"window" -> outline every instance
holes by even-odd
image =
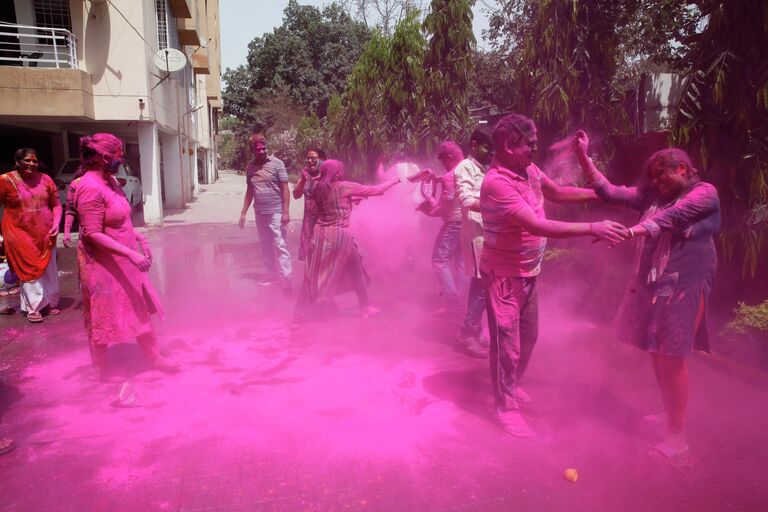
[[[173,15],[166,0],[155,0],[157,28],[157,49],[163,49],[170,48],[181,49],[178,40],[178,35],[175,17]]]
[[[71,31],[72,27],[69,5],[69,0],[34,0],[34,12],[35,22],[37,26],[52,28],[62,28]]]
[[[40,27],[65,29],[71,32],[72,26],[69,5],[69,0],[34,0],[33,5],[35,24]],[[53,41],[48,37],[38,37],[38,44],[52,45]],[[67,44],[64,40],[58,39],[57,44]],[[38,30],[38,35],[42,34]],[[48,32],[47,36],[51,36]]]

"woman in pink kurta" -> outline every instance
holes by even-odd
[[[162,307],[148,277],[152,256],[145,238],[133,228],[130,217],[131,208],[114,175],[122,161],[122,141],[113,135],[100,133],[90,137],[83,137],[80,142],[82,163],[85,173],[78,181],[74,197],[74,204],[80,224],[80,238],[78,250],[85,327],[88,334],[93,364],[98,374],[104,379],[107,368],[107,346],[136,337],[143,353],[156,369],[171,370],[176,368],[159,354],[150,316],[156,313],[162,315]]]

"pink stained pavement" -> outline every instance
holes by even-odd
[[[768,454],[762,440],[768,419],[754,411],[755,385],[735,372],[712,367],[708,360],[693,357],[691,372],[700,392],[692,398],[690,444],[699,462],[685,471],[646,455],[658,438],[642,426],[642,415],[659,408],[644,354],[610,342],[610,332],[572,314],[559,276],[542,276],[542,333],[536,356],[523,385],[535,400],[522,410],[537,436],[530,440],[513,439],[495,424],[486,360],[474,360],[453,349],[457,323],[430,318],[436,297],[428,254],[394,247],[392,253],[415,256],[409,268],[398,274],[369,245],[370,231],[360,238],[360,249],[372,275],[371,299],[383,309],[377,318],[359,319],[354,295],[340,296],[338,315],[290,332],[293,299],[276,289],[254,285],[262,270],[254,226],[240,231],[232,221],[188,222],[227,208],[242,177],[224,174],[220,183],[207,187],[187,214],[175,213],[165,227],[143,230],[155,250],[155,264],[149,274],[166,306],[167,320],[156,323],[161,351],[185,363],[185,371],[171,377],[149,369],[134,342],[112,346],[110,360],[132,387],[142,407],[113,408],[122,383],[100,384],[88,380],[89,359],[76,290],[77,272],[62,276],[63,313],[38,329],[16,315],[0,318],[0,433],[17,441],[17,449],[0,457],[1,510],[183,511],[407,510],[614,510],[618,502],[623,510],[710,510],[724,503],[759,511],[768,500],[759,471]],[[74,271],[74,250],[61,251],[61,270]],[[577,468],[580,478],[575,485],[562,478],[565,468]],[[297,228],[288,237],[292,249],[299,243]],[[739,418],[739,435],[734,440],[732,418]],[[717,404],[719,414],[712,418],[710,405]]]

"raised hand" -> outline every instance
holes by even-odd
[[[582,130],[578,130],[574,138],[574,149],[578,152],[584,155],[588,155],[589,140],[586,132]]]

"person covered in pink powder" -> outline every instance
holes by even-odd
[[[293,197],[297,200],[304,196],[304,205],[303,216],[298,257],[299,261],[305,261],[307,256],[307,248],[309,245],[314,227],[317,221],[317,206],[313,195],[314,187],[320,176],[320,167],[325,159],[325,154],[320,148],[314,147],[307,148],[306,165],[300,172],[300,177],[295,186],[293,192]]]
[[[42,322],[44,313],[58,315],[59,287],[56,259],[56,240],[62,212],[57,189],[52,179],[39,171],[39,161],[37,151],[31,148],[20,148],[15,155],[15,170],[0,176],[0,206],[5,207],[2,222],[3,245],[11,268],[21,281],[20,307],[32,324]]]
[[[398,176],[380,185],[369,186],[344,180],[344,165],[340,160],[327,160],[321,165],[319,181],[315,184],[314,193],[317,209],[317,220],[308,249],[303,286],[298,299],[293,325],[297,326],[305,320],[308,308],[312,305],[320,303],[333,305],[336,295],[348,291],[354,291],[357,296],[360,314],[364,318],[378,314],[380,310],[370,304],[367,292],[370,280],[363,266],[359,250],[349,229],[353,200],[380,195],[399,182]]]
[[[538,314],[537,281],[548,237],[560,238],[582,236],[591,236],[618,244],[628,236],[626,228],[620,224],[609,220],[592,223],[570,223],[546,219],[543,199],[559,202],[578,202],[598,199],[594,190],[559,186],[542,172],[531,160],[537,148],[537,130],[532,120],[519,114],[510,114],[500,119],[493,131],[495,154],[481,186],[479,204],[482,217],[484,242],[481,256],[480,269],[486,293],[486,302],[490,336],[490,369],[498,421],[508,434],[520,437],[530,437],[534,435],[520,412],[520,405],[530,401],[530,396],[518,386],[530,360],[538,335]]]
[[[671,148],[658,151],[647,160],[641,183],[638,187],[620,187],[612,185],[597,169],[588,155],[588,138],[585,132],[579,130],[574,142],[578,159],[588,181],[603,201],[642,211],[639,222],[628,229],[629,239],[636,239],[637,250],[631,282],[617,317],[620,337],[650,354],[655,376],[666,410],[667,433],[665,440],[654,447],[655,451],[672,460],[688,451],[685,433],[689,386],[686,358],[694,350],[709,352],[707,321],[707,305],[717,266],[717,254],[714,238],[720,228],[720,210],[718,193],[714,186],[701,180],[687,153],[681,149]]]
[[[108,346],[135,337],[142,352],[154,368],[163,371],[176,371],[178,367],[160,355],[151,319],[152,314],[163,314],[162,306],[147,275],[152,262],[152,254],[144,236],[134,230],[130,219],[131,207],[114,176],[122,162],[124,142],[116,136],[104,132],[91,136],[82,137],[80,141],[81,160],[84,173],[78,181],[74,197],[74,205],[80,224],[78,255],[85,327],[87,331],[92,362],[97,375],[102,381],[108,378]]]
[[[479,206],[480,191],[487,167],[493,156],[493,146],[492,132],[488,126],[479,126],[470,135],[470,152],[467,158],[458,164],[454,170],[457,194],[462,211],[461,235],[460,240],[465,272],[470,279],[467,300],[467,308],[463,324],[457,336],[457,342],[461,350],[473,357],[487,357],[489,341],[482,333],[482,317],[486,307],[485,291],[482,284],[480,272],[480,264],[483,240],[482,227],[482,219]]]
[[[417,208],[430,217],[442,217],[443,223],[435,239],[432,256],[432,267],[440,287],[440,292],[443,299],[443,306],[434,313],[435,317],[451,319],[461,315],[463,306],[459,291],[466,282],[464,278],[464,265],[461,253],[460,240],[462,221],[462,206],[457,197],[454,169],[464,160],[464,153],[456,142],[448,140],[439,145],[437,157],[447,172],[437,179],[442,189],[438,198],[429,197]]]
[[[67,188],[66,193],[66,200],[64,208],[64,226],[62,240],[63,245],[68,248],[71,246],[72,242],[71,234],[77,215],[74,204],[74,200],[79,180],[85,172],[84,168],[81,166],[76,172],[72,181]]]

